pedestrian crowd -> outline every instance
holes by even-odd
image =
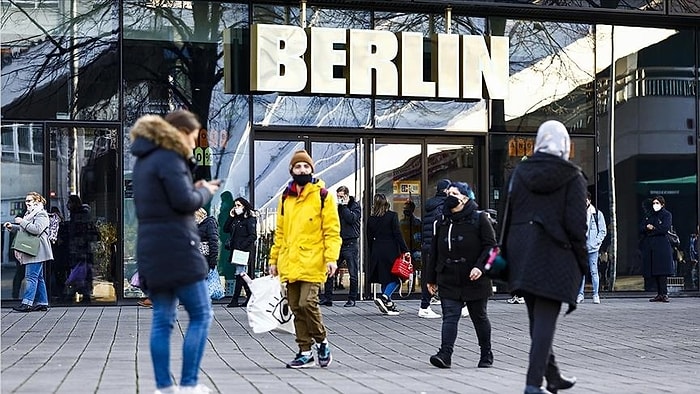
[[[268,273],[279,280],[291,313],[297,349],[286,364],[287,368],[329,367],[334,359],[322,307],[333,306],[334,290],[345,288],[342,275],[348,275],[347,298],[342,307],[354,307],[359,299],[360,243],[364,237],[368,248],[367,281],[381,286],[374,302],[380,314],[395,317],[403,312],[393,296],[405,286],[404,279],[395,271],[397,260],[411,261],[420,273],[421,302],[417,314],[420,318],[442,319],[439,347],[426,361],[437,368],[451,368],[460,319],[470,317],[479,346],[478,368],[490,368],[497,361],[492,347],[488,303],[493,293],[493,279],[505,280],[512,297],[507,303],[526,305],[531,343],[524,393],[552,393],[572,387],[577,379],[562,375],[552,349],[558,316],[565,304],[567,315],[585,300],[586,277],[591,277],[592,303],[600,304],[599,252],[608,232],[604,216],[594,205],[581,169],[569,161],[570,141],[566,128],[558,121],[546,121],[539,127],[532,155],[519,163],[509,175],[499,224],[492,213],[480,209],[471,184],[442,178],[435,183],[435,195],[427,199],[420,218],[413,197],[400,201],[401,215],[394,211],[385,193],[375,193],[362,233],[362,207],[344,184],[329,194],[324,181],[315,174],[314,159],[304,150],[293,152],[289,165],[289,178],[278,201],[274,240],[269,250]],[[194,113],[179,109],[163,117],[151,115],[140,117],[131,130],[131,152],[136,158],[133,173],[134,202],[139,223],[137,243],[138,270],[136,285],[149,297],[139,303],[153,309],[150,348],[157,393],[207,393],[211,390],[197,381],[212,316],[212,301],[225,295],[217,267],[220,258],[234,266],[235,283],[228,307],[246,307],[251,299],[251,279],[256,262],[258,213],[247,199],[229,197],[229,209],[215,220],[206,208],[221,184],[218,180],[197,179],[192,153],[202,126]],[[85,205],[76,194],[68,199],[69,219],[64,221],[57,209],[46,210],[46,198],[32,191],[25,197],[26,213],[3,225],[18,241],[14,247],[19,273],[14,282],[13,295],[18,299],[21,280],[27,282],[17,312],[46,311],[50,306],[43,271],[53,261],[51,278],[63,294],[89,303],[92,286],[92,253],[89,245],[97,236],[89,205]],[[673,220],[662,196],[656,196],[640,227],[642,257],[645,272],[659,293],[650,302],[669,302],[666,279],[674,270],[672,252],[667,236]],[[177,382],[170,368],[170,339],[179,304],[190,315],[182,352],[182,372]],[[495,249],[505,263],[504,273],[497,277],[490,269]]]

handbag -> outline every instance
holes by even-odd
[[[671,229],[667,232],[666,236],[670,243],[672,247],[680,247],[681,242],[679,237],[672,226],[671,225]]]
[[[204,254],[205,258],[207,256],[209,256],[210,251],[209,246],[209,242],[207,241],[201,241],[199,245],[199,249],[203,256]]]
[[[224,289],[221,283],[221,280],[218,273],[217,269],[210,269],[207,278],[207,282],[210,298],[214,300],[218,300],[224,297]]]
[[[243,277],[249,285],[251,291],[251,295],[246,308],[249,325],[254,333],[264,333],[272,330],[276,330],[293,334],[295,333],[294,322],[294,316],[289,306],[287,298],[282,290],[279,276],[265,276],[251,280],[245,275]]]
[[[20,229],[16,234],[13,242],[11,248],[26,254],[34,257],[38,255],[39,252],[40,238],[38,235],[34,235]]]
[[[484,266],[485,272],[486,275],[493,279],[508,282],[508,266],[502,246],[505,238],[506,229],[508,225],[508,221],[510,214],[510,208],[511,194],[513,183],[515,176],[515,170],[510,178],[508,188],[504,210],[505,210],[501,225],[499,237],[497,245],[492,247],[489,251],[487,260]]]
[[[86,286],[87,281],[88,277],[88,268],[87,263],[81,262],[72,267],[65,284],[69,286],[73,286],[78,288],[82,288]]]
[[[235,265],[242,265],[247,266],[250,252],[236,249],[234,249],[232,253],[231,263]]]
[[[391,273],[396,276],[403,281],[404,281],[410,278],[414,271],[413,265],[412,265],[410,256],[411,255],[407,256],[403,253],[395,259],[391,269]]]
[[[131,286],[136,288],[140,288],[140,279],[138,271],[132,275],[132,276],[129,282]]]

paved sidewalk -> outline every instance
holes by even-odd
[[[246,316],[242,308],[229,309],[217,304],[199,381],[220,393],[522,393],[527,365],[528,342],[525,305],[510,305],[501,300],[489,302],[489,312],[493,328],[494,368],[477,369],[479,351],[470,319],[462,319],[452,369],[443,370],[432,367],[427,360],[439,345],[441,319],[421,319],[416,316],[419,300],[398,301],[403,313],[398,317],[381,316],[372,302],[359,302],[355,308],[345,308],[340,305],[323,308],[334,360],[328,369],[289,370],[284,367],[297,351],[293,336],[281,333],[253,334],[248,330]],[[132,306],[52,308],[49,312],[17,313],[8,308],[2,309],[1,393],[153,393],[155,388],[148,347],[151,310]],[[630,299],[604,299],[602,304],[593,306],[588,299],[573,315],[561,317],[555,341],[555,351],[564,374],[578,376],[579,382],[568,393],[697,393],[700,380],[700,298],[677,298],[669,304],[649,303],[646,298]],[[186,314],[181,310],[181,319],[176,326],[172,350],[175,359],[172,370],[179,376],[182,333],[186,327]]]

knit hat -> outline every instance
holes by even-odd
[[[475,197],[473,190],[471,188],[468,183],[464,182],[454,182],[449,185],[449,187],[455,187],[462,195],[466,196],[470,199],[474,199]]]
[[[291,158],[289,170],[291,174],[293,166],[296,164],[300,162],[304,162],[309,164],[312,169],[312,173],[314,170],[314,164],[312,159],[310,155],[304,150],[297,150]]]
[[[562,123],[555,120],[549,120],[540,125],[536,138],[534,150],[536,152],[542,152],[559,157],[565,160],[569,160],[570,148],[570,140],[568,132],[566,128]]]
[[[442,179],[438,181],[436,185],[436,190],[439,192],[441,192],[448,188],[450,186],[451,182],[449,179]]]

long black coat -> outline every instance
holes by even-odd
[[[485,275],[474,281],[470,280],[469,275],[472,269],[476,267],[484,273],[484,267],[490,248],[496,245],[495,233],[489,219],[483,211],[476,221],[473,213],[477,208],[477,204],[471,199],[462,211],[453,214],[449,212],[445,213],[445,219],[440,221],[436,226],[436,233],[433,239],[431,255],[423,272],[425,282],[438,285],[440,296],[449,299],[468,301],[487,298],[493,294],[491,280]]]
[[[579,167],[561,158],[543,153],[537,153],[529,159],[519,163],[512,175],[513,179],[506,239],[504,243],[505,256],[509,266],[509,290],[516,294],[525,292],[546,298],[568,303],[570,310],[575,309],[575,302],[582,277],[588,266],[586,246],[587,215],[586,210],[586,181]]]
[[[236,215],[227,219],[223,229],[227,233],[232,234],[226,247],[230,251],[228,261],[230,262],[232,258],[232,251],[235,249],[249,252],[248,267],[252,267],[255,260],[255,244],[257,237],[256,227],[257,223],[257,218],[254,216],[250,216]]]
[[[367,237],[369,249],[369,260],[370,260],[368,277],[370,283],[379,283],[383,285],[396,281],[398,279],[390,272],[394,261],[401,253],[409,252],[409,250],[400,232],[397,212],[388,211],[382,216],[370,216],[367,223]]]
[[[213,270],[217,266],[219,251],[219,247],[218,225],[215,218],[211,216],[208,216],[198,224],[198,232],[202,242],[208,242],[209,248],[209,254],[204,258],[207,260],[208,268]]]
[[[660,211],[656,212],[653,211],[646,215],[640,226],[640,233],[642,237],[640,241],[640,248],[642,256],[642,260],[643,276],[647,277],[654,276],[668,276],[673,275],[673,251],[670,243],[666,235],[671,228],[672,224],[672,214],[663,207]],[[652,230],[646,230],[646,224],[652,224],[655,228]]]
[[[193,213],[208,202],[213,197],[205,187],[194,188],[191,167],[188,160],[192,153],[182,140],[179,131],[159,116],[148,115],[139,119],[131,131],[132,142],[131,153],[137,157],[132,174],[135,207],[138,221],[137,255],[139,275],[142,289],[149,291],[162,291],[176,288],[206,279],[208,272],[207,262],[199,249],[200,238]]]
[[[433,233],[433,225],[435,221],[441,218],[443,211],[444,202],[447,196],[445,192],[440,191],[434,196],[427,200],[425,205],[422,226],[422,247],[423,259],[427,260],[432,247]]]

